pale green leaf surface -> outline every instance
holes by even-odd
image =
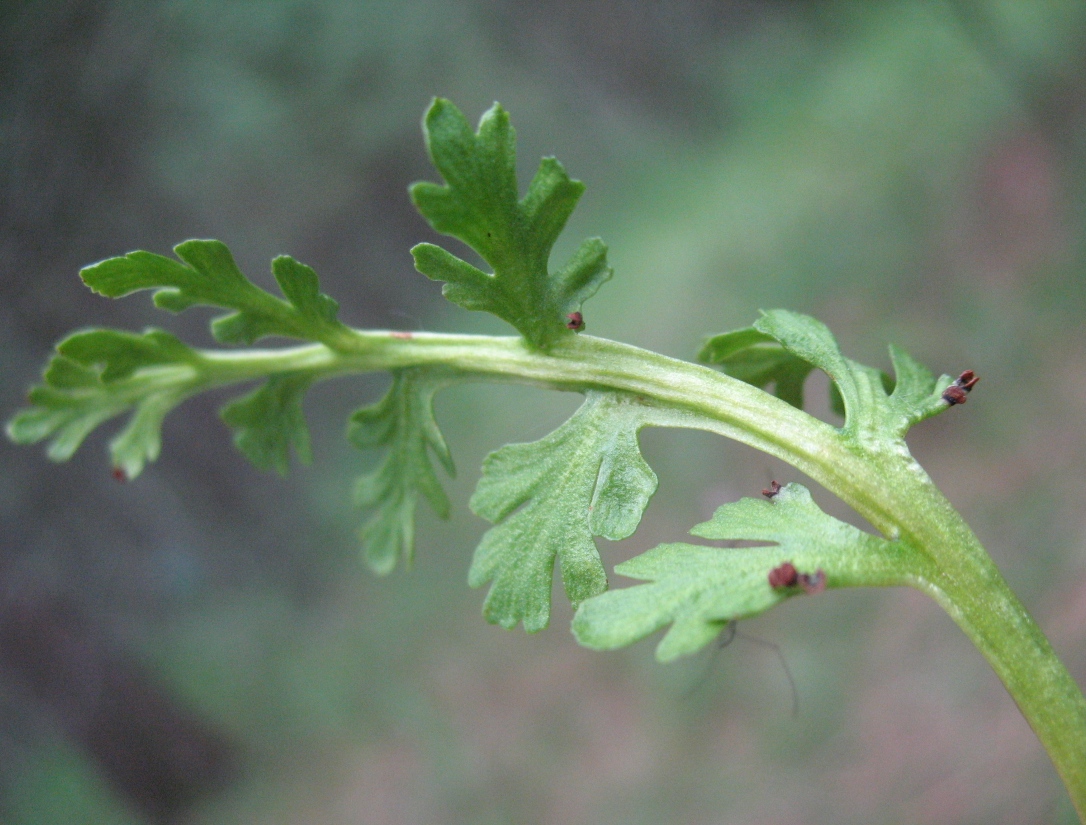
[[[136,478],[147,463],[158,459],[161,447],[161,431],[165,416],[185,398],[187,394],[175,391],[153,392],[141,398],[127,424],[110,443],[109,447],[113,466],[128,480]]]
[[[171,334],[162,330],[150,329],[141,334],[109,329],[93,329],[72,334],[57,345],[57,352],[62,356],[86,368],[100,368],[100,380],[106,384],[128,377],[139,368],[181,364],[197,364],[200,358],[190,347]]]
[[[43,382],[28,392],[29,407],[19,412],[8,424],[7,433],[16,442],[26,444],[49,440],[47,453],[52,460],[66,461],[95,427],[133,407],[133,417],[109,445],[113,463],[128,479],[137,476],[146,462],[156,459],[160,450],[162,418],[194,390],[201,356],[168,332],[152,329],[139,334],[103,329],[80,331],[62,340],[43,374]],[[168,389],[158,388],[157,380],[164,370],[174,373]]]
[[[29,392],[29,399],[34,406],[19,411],[7,424],[6,431],[11,440],[19,444],[32,444],[48,439],[47,456],[54,461],[66,461],[72,456],[84,440],[97,426],[121,413],[128,407],[127,403],[113,401],[105,397],[91,400],[73,397],[46,387],[39,387]]]
[[[95,427],[130,408],[134,416],[109,445],[115,467],[130,479],[159,454],[162,419],[175,405],[203,387],[201,372],[210,365],[200,354],[166,331],[150,329],[141,334],[105,329],[92,329],[72,334],[57,345],[57,352],[43,374],[43,384],[29,391],[30,407],[17,414],[7,425],[8,436],[21,444],[49,440],[48,455],[55,460],[67,460]],[[199,303],[236,310],[212,321],[212,331],[220,341],[247,344],[269,334],[320,341],[333,347],[348,330],[336,320],[338,304],[320,291],[314,270],[284,255],[273,260],[272,271],[287,300],[278,299],[247,281],[224,244],[217,241],[189,240],[174,248],[180,261],[140,250],[87,267],[80,274],[91,289],[109,297],[117,297],[152,288],[156,305],[176,312]],[[304,461],[310,448],[299,402],[305,387],[297,378],[273,377],[262,389],[227,407],[239,449],[259,466],[285,471],[290,444]]]
[[[387,455],[375,470],[362,476],[355,487],[358,505],[374,510],[360,532],[366,560],[372,569],[381,574],[391,572],[401,557],[409,565],[414,555],[414,520],[419,493],[425,496],[439,517],[448,518],[449,503],[432,463],[431,452],[451,476],[456,473],[453,461],[433,414],[433,396],[448,380],[423,369],[396,371],[391,388],[377,404],[359,409],[350,420],[347,437],[358,449],[387,448]]]
[[[475,133],[460,111],[447,100],[435,99],[424,120],[426,143],[433,163],[445,180],[445,185],[423,182],[411,186],[411,200],[436,230],[459,239],[476,251],[494,271],[490,275],[432,244],[418,244],[412,251],[417,269],[430,278],[446,282],[442,292],[454,303],[467,309],[491,312],[514,326],[533,346],[545,349],[562,335],[572,334],[566,326],[566,314],[578,310],[611,275],[603,242],[595,238],[586,240],[563,267],[552,274],[548,268],[550,252],[585,188],[581,182],[570,179],[557,159],[544,157],[523,199],[518,200],[514,130],[504,109],[497,103],[483,116]]]
[[[640,454],[636,433],[649,421],[650,411],[624,395],[591,391],[578,411],[555,431],[537,442],[508,445],[486,457],[482,476],[470,503],[474,512],[496,524],[485,534],[473,558],[468,583],[474,587],[492,582],[483,611],[488,621],[510,628],[521,622],[529,633],[544,628],[549,620],[554,563],[559,560],[565,593],[575,604],[606,589],[606,577],[592,535],[619,541],[633,533],[658,483],[655,475]]]
[[[812,364],[789,351],[771,336],[752,327],[714,336],[705,343],[698,355],[699,360],[722,367],[727,374],[760,388],[765,388],[772,384],[774,395],[802,410],[804,383],[814,368]]]
[[[301,374],[285,374],[272,377],[254,391],[225,405],[219,412],[224,422],[234,429],[234,444],[257,468],[276,471],[284,476],[289,468],[289,457],[292,446],[300,462],[309,463],[312,459],[309,434],[302,408],[302,400],[312,381],[312,376]]]
[[[869,534],[821,512],[805,487],[794,483],[786,485],[772,500],[747,498],[720,507],[711,520],[692,529],[692,534],[709,539],[762,541],[773,544],[765,547],[721,548],[680,543],[664,544],[615,567],[618,574],[649,582],[597,595],[581,604],[572,623],[578,642],[594,649],[612,649],[628,645],[667,625],[672,625],[655,650],[662,662],[695,652],[713,639],[727,622],[760,613],[802,590],[794,588],[774,589],[769,584],[769,571],[789,560],[803,573],[825,572],[827,588],[910,583],[906,575],[916,554],[906,545]]]
[[[896,378],[896,384],[887,402],[888,411],[899,418],[893,424],[903,434],[914,424],[947,408],[941,394],[952,381],[950,375],[943,375],[938,379],[924,366],[912,358],[908,353],[891,344],[889,349]]]

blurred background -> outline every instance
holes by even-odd
[[[140,247],[164,254],[186,237],[221,238],[254,280],[270,286],[269,259],[286,252],[316,268],[346,322],[365,327],[508,333],[499,321],[452,307],[411,265],[409,246],[434,237],[405,196],[411,181],[432,178],[418,123],[432,95],[448,96],[473,120],[500,99],[517,125],[522,176],[551,153],[589,187],[556,255],[597,233],[609,243],[616,276],[585,309],[589,332],[691,358],[704,335],[750,324],[760,307],[783,306],[823,318],[851,357],[887,368],[886,342],[897,342],[938,373],[974,369],[983,379],[969,403],[911,432],[911,448],[978,533],[1081,685],[1086,674],[1086,4],[1069,0],[814,2],[467,0],[436,2],[31,0],[0,4],[0,415],[14,413],[58,338],[81,325],[162,326],[206,346],[208,313],[164,316],[143,295],[107,302],[78,282],[80,266]],[[317,459],[284,479],[256,471],[235,452],[215,412],[231,393],[191,400],[167,420],[163,457],[129,486],[111,480],[103,429],[66,465],[51,465],[39,451],[0,443],[0,813],[3,823],[331,823],[1073,823],[1074,814],[1051,765],[987,664],[937,606],[913,591],[843,592],[793,601],[739,629],[780,648],[798,688],[799,714],[792,716],[789,679],[770,647],[746,639],[674,666],[656,665],[650,641],[611,655],[587,652],[574,643],[560,595],[550,629],[532,636],[488,626],[478,615],[484,594],[464,585],[472,550],[487,525],[466,508],[484,454],[506,442],[536,439],[559,424],[580,399],[516,388],[458,387],[438,397],[438,415],[459,467],[448,524],[422,510],[416,569],[376,580],[359,561],[351,480],[373,463],[341,438],[348,412],[379,397],[387,381],[377,375],[317,387],[307,402]],[[600,543],[606,566],[676,539],[722,503],[801,476],[761,455],[702,433],[645,431],[643,447],[662,484],[637,534],[621,544]]]

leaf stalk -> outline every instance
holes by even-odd
[[[587,334],[566,338],[544,353],[529,346],[519,337],[354,331],[334,350],[319,344],[276,350],[201,352],[207,385],[215,385],[264,377],[279,372],[309,372],[316,378],[420,366],[440,366],[465,379],[514,382],[565,391],[615,390],[670,411],[676,425],[718,433],[783,459],[845,501],[887,537],[901,540],[920,550],[932,564],[902,572],[902,578],[935,599],[964,631],[990,663],[1048,751],[1081,816],[1086,817],[1086,700],[1031,616],[1011,590],[971,530],[905,448],[874,450],[858,448],[837,429],[750,385],[709,368]]]

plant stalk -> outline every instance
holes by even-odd
[[[214,386],[286,372],[311,372],[317,377],[438,365],[468,379],[518,382],[567,391],[609,389],[631,394],[687,417],[683,425],[719,433],[784,460],[844,500],[888,537],[912,543],[935,565],[911,572],[917,587],[938,601],[988,660],[1044,746],[1066,786],[1080,818],[1086,823],[1086,699],[1024,606],[1018,600],[968,526],[901,443],[897,449],[868,453],[845,439],[841,431],[756,388],[707,367],[588,335],[568,336],[546,353],[531,348],[519,337],[356,331],[338,341],[335,350],[320,344],[277,350],[203,351],[202,386]]]

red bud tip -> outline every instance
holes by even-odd
[[[966,370],[943,392],[942,397],[950,406],[965,403],[967,399],[967,395],[979,381],[979,377],[971,370]]]
[[[114,467],[110,475],[117,481],[123,483],[127,482],[129,480],[127,475],[125,471],[120,467]]]
[[[568,314],[566,324],[567,328],[578,332],[584,330],[585,325],[582,313],[577,311]]]
[[[769,488],[762,490],[762,495],[771,499],[777,495],[782,488],[782,484],[774,480],[770,482]]]
[[[968,393],[976,385],[980,378],[971,370],[966,370],[955,380],[954,385],[960,387]]]

